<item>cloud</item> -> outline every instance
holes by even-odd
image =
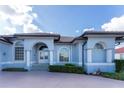
[[[7,35],[16,33],[16,28],[12,27],[5,27],[4,29],[4,33]]]
[[[2,24],[2,26],[0,26],[1,27],[2,27],[0,31],[0,34],[7,34],[16,33],[20,32],[18,30],[18,26],[21,26],[22,28],[21,32],[27,33],[34,32],[42,32],[37,25],[33,24],[33,20],[35,20],[36,19],[38,15],[35,13],[33,11],[31,6],[21,5],[15,6],[7,5],[9,6],[5,5],[1,5],[0,8],[0,22],[1,22],[0,24]],[[4,26],[3,25],[3,23],[5,23]]]
[[[24,25],[24,30],[23,28],[25,34],[26,33],[32,33],[39,32],[43,32],[43,31],[39,29],[36,25],[32,24],[27,24],[29,25]]]
[[[83,30],[83,32],[88,31],[94,31],[96,29],[92,28],[87,28]]]
[[[107,31],[124,31],[124,14],[123,16],[111,18],[113,19],[109,20],[111,21],[104,24],[101,26],[102,30]]]
[[[74,32],[78,33],[81,31],[77,30]]]
[[[4,20],[4,21],[8,19],[10,17],[4,13],[0,11],[0,20]]]
[[[32,7],[30,6],[23,5],[19,5],[15,6],[11,5],[9,7],[15,11],[16,13],[21,14],[23,13],[24,14],[29,12],[32,11]]]

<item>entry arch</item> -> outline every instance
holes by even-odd
[[[93,62],[96,63],[105,63],[106,61],[106,44],[105,43],[100,41],[100,42],[95,43],[94,47],[93,48],[93,55],[92,53],[93,57]]]

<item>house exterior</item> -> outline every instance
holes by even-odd
[[[115,59],[119,59],[124,60],[124,47],[120,47],[122,48],[117,48],[115,51]]]
[[[26,33],[10,35],[1,35],[0,38],[0,69],[8,67],[22,67],[32,71],[33,67],[37,68],[39,64],[44,67],[47,68],[49,67],[42,65],[53,65],[57,64],[62,65],[66,63],[69,63],[74,64],[80,66],[85,69],[86,73],[91,73],[96,71],[99,70],[103,72],[114,72],[115,70],[114,56],[115,52],[115,44],[119,42],[123,42],[123,40],[124,32],[105,32],[101,31],[97,32],[93,31],[89,31],[77,37],[68,37],[62,36],[58,34],[42,33]]]

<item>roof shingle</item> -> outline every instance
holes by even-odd
[[[115,50],[117,54],[118,53],[124,53],[124,47],[120,47],[122,48],[119,48]]]

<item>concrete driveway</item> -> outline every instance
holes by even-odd
[[[56,73],[40,71],[34,71],[30,72],[0,72],[0,87],[10,88],[14,87],[15,88],[19,87],[17,88],[110,88],[112,87],[119,88],[123,87],[124,89],[124,81],[115,80],[101,77],[95,76],[86,75],[78,74],[62,73]]]

